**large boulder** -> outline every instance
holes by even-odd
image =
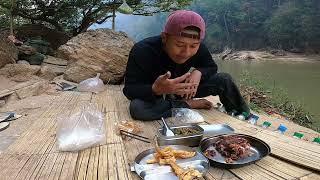
[[[70,40],[64,45],[59,48],[57,53],[58,57],[63,59],[68,60],[68,65],[64,75],[64,79],[78,83],[84,80],[90,78],[95,77],[97,73],[101,73],[100,78],[106,83],[116,84],[121,83],[124,74],[127,61],[129,53],[134,43],[125,33],[121,32],[116,32],[109,29],[100,29],[96,30],[90,30],[75,37]]]
[[[15,63],[17,61],[18,57],[18,51],[15,45],[4,36],[0,36],[0,68],[4,67],[7,64],[11,63]]]

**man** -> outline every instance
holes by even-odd
[[[184,108],[207,109],[213,108],[211,102],[204,99],[192,99],[213,95],[219,95],[221,101],[228,112],[235,111],[239,114],[245,112],[249,113],[249,109],[242,97],[237,87],[230,76],[225,73],[217,73],[217,66],[205,45],[201,42],[205,36],[205,23],[200,15],[192,11],[178,10],[169,15],[163,31],[160,36],[153,37],[145,39],[135,44],[130,53],[125,75],[125,84],[123,92],[126,97],[131,100],[130,105],[130,114],[134,119],[143,120],[153,120],[171,116],[171,108]]]

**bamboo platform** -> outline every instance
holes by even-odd
[[[48,106],[39,109],[31,116],[22,117],[26,122],[29,118],[33,118],[33,123],[5,150],[0,155],[0,179],[10,180],[15,179],[21,180],[28,179],[109,179],[111,180],[140,179],[135,173],[130,171],[130,164],[132,164],[134,159],[141,151],[152,148],[152,145],[140,141],[134,140],[127,141],[122,139],[116,135],[115,123],[124,120],[131,120],[128,110],[129,101],[122,94],[120,86],[108,86],[106,91],[98,94],[74,92],[65,92],[53,99]],[[242,133],[257,137],[268,143],[271,147],[272,151],[271,155],[251,165],[241,168],[228,170],[210,167],[209,172],[205,175],[205,179],[254,179],[258,180],[263,179],[290,179],[315,180],[320,179],[320,145],[314,144],[266,130],[238,120],[214,110],[206,111],[200,111],[207,123],[215,124],[218,123],[224,123],[228,124],[235,129],[237,133]],[[56,139],[57,117],[67,117],[80,108],[81,104],[90,102],[96,103],[101,111],[105,113],[106,139],[106,144],[91,148],[78,152],[59,152],[56,147]],[[157,121],[145,122],[137,121],[143,128],[143,136],[152,138],[161,124]]]

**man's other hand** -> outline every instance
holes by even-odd
[[[185,82],[190,76],[192,74],[188,73],[187,73],[179,77],[172,79],[170,79],[171,75],[171,73],[169,70],[168,72],[164,74],[159,76],[153,84],[152,86],[152,90],[156,95],[169,94],[176,94],[182,96],[186,94],[190,94],[193,88],[196,84],[197,83],[189,83]]]
[[[195,84],[194,86],[190,87],[190,91],[189,89],[188,93],[184,94],[185,95],[181,96],[187,100],[191,99],[196,95],[199,84],[201,79],[202,73],[198,70],[194,70],[194,72],[193,70],[188,78],[187,76],[185,83],[191,83]]]

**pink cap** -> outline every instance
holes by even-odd
[[[171,35],[175,35],[180,36],[183,29],[189,26],[194,26],[200,29],[200,39],[203,40],[205,36],[205,23],[203,19],[200,15],[195,12],[186,10],[179,10],[175,11],[168,16],[163,32],[167,33]]]

